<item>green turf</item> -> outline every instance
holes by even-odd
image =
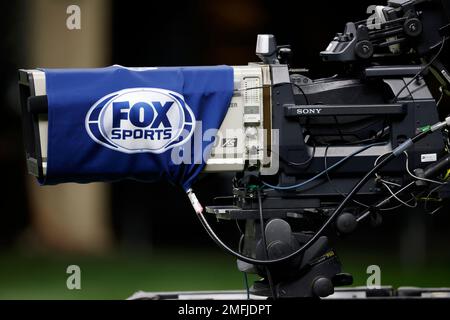
[[[218,251],[203,251],[198,249],[174,250],[167,249],[148,255],[141,254],[137,255],[116,254],[103,257],[73,256],[49,254],[0,253],[0,299],[124,299],[139,290],[152,291],[213,290],[243,289],[243,276],[236,269],[234,259]],[[450,271],[447,264],[435,262],[421,267],[401,268],[396,260],[389,257],[364,257],[360,255],[341,253],[341,257],[345,264],[345,271],[352,273],[355,278],[355,285],[364,285],[366,281],[366,267],[371,264],[378,264],[382,270],[382,284],[398,286],[405,285],[428,286],[450,286]],[[81,267],[81,290],[68,290],[66,286],[66,267],[72,263]]]

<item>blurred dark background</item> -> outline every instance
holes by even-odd
[[[113,64],[140,66],[214,65],[218,64],[239,65],[258,60],[254,53],[257,33],[275,33],[279,44],[291,44],[294,52],[293,66],[309,68],[312,78],[332,75],[338,70],[337,66],[322,63],[318,53],[325,48],[336,32],[342,32],[346,22],[365,19],[367,6],[374,4],[384,4],[384,0],[342,1],[259,1],[255,0],[179,1],[91,1],[22,0],[0,3],[2,37],[0,41],[1,56],[0,103],[3,118],[0,130],[0,164],[3,174],[0,207],[0,298],[78,298],[123,298],[137,290],[241,289],[241,277],[234,267],[234,260],[220,251],[208,237],[199,224],[183,192],[167,183],[145,184],[129,181],[93,186],[38,187],[36,182],[26,174],[22,147],[20,117],[16,82],[18,68],[51,67],[100,67]],[[422,210],[401,210],[384,217],[384,224],[374,229],[367,225],[360,227],[356,233],[336,243],[345,268],[355,274],[356,284],[365,284],[366,267],[371,264],[381,265],[383,273],[382,284],[436,286],[450,286],[449,217],[448,204],[433,217]],[[212,203],[213,197],[230,194],[230,174],[201,176],[194,188],[203,204]],[[65,290],[65,268],[68,263],[79,264],[88,276],[88,288],[76,293]],[[69,30],[65,27],[66,9],[71,3],[81,7],[81,30]],[[219,233],[228,243],[235,244],[239,234],[234,222],[214,224]]]

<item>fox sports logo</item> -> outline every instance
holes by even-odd
[[[91,138],[98,143],[111,149],[126,153],[162,153],[172,148],[183,144],[189,140],[195,128],[195,117],[190,108],[184,100],[183,96],[173,91],[155,88],[131,88],[112,93],[101,98],[88,111],[85,122],[86,130]]]

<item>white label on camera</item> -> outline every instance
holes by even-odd
[[[433,154],[422,154],[421,157],[421,162],[433,162],[437,161],[437,154],[435,153],[431,153]]]

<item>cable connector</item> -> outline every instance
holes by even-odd
[[[197,198],[195,194],[191,188],[189,188],[186,192],[187,195],[195,212],[198,214],[202,214],[203,210],[203,208],[201,204]]]
[[[394,149],[393,152],[392,152],[395,157],[397,157],[402,153],[411,147],[414,143],[412,140],[413,139],[408,139]]]
[[[421,132],[426,132],[430,130],[431,130],[432,126],[430,125],[426,125],[428,126],[420,127],[419,130]]]
[[[434,132],[438,130],[440,130],[447,126],[450,126],[450,117],[446,117],[444,121],[437,123],[431,127],[431,131]]]

